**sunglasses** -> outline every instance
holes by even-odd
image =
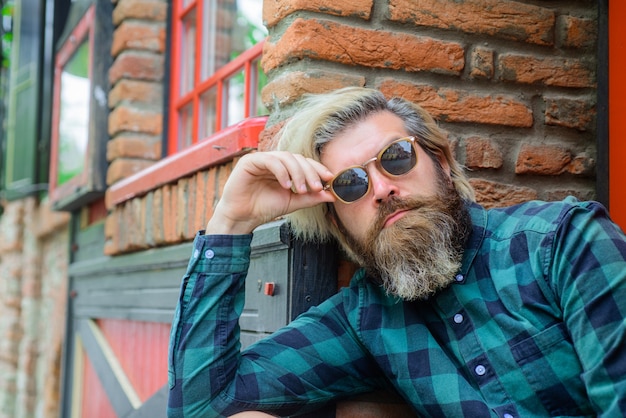
[[[395,140],[380,151],[377,156],[372,158],[360,165],[348,167],[340,172],[330,181],[324,186],[324,190],[329,190],[341,201],[347,204],[356,202],[365,196],[370,190],[370,184],[366,166],[372,162],[375,162],[377,166],[382,172],[394,177],[406,174],[414,168],[417,164],[417,154],[416,137],[410,136]]]

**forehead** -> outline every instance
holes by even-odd
[[[351,165],[358,165],[373,157],[387,144],[396,139],[409,135],[401,118],[390,112],[384,111],[371,115],[342,132],[325,145],[321,153],[321,162],[333,172]]]

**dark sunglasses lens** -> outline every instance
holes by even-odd
[[[358,200],[366,194],[368,190],[368,176],[366,171],[361,168],[351,168],[342,172],[333,180],[332,185],[333,191],[338,197],[346,202],[352,202]]]
[[[396,175],[404,174],[411,170],[416,164],[417,156],[410,140],[403,140],[391,144],[382,154],[380,160],[380,164],[389,174]]]

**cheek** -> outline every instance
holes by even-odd
[[[363,205],[359,205],[360,201],[352,205],[338,204],[334,207],[339,221],[351,236],[355,238],[360,239],[364,237],[369,227],[373,222],[373,214],[368,213],[367,208]]]

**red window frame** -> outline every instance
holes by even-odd
[[[203,53],[203,37],[205,33],[203,18],[205,12],[203,0],[173,1],[172,10],[172,75],[170,81],[170,100],[167,154],[172,155],[190,146],[227,127],[227,111],[228,103],[227,84],[230,77],[242,71],[244,75],[243,119],[257,115],[258,65],[262,52],[264,41],[260,42],[214,72],[205,79],[201,79],[203,61],[197,58],[193,58],[193,79],[190,90],[181,94],[181,82],[191,75],[191,69],[187,69],[187,75],[183,74],[184,70],[183,32],[185,28],[185,20],[195,17],[194,50],[194,57],[201,57]],[[212,89],[216,90],[214,105],[215,113],[215,128],[210,132],[201,132],[201,124],[205,119],[200,110],[203,95]],[[185,136],[184,129],[190,129],[190,143],[181,146],[180,141]],[[184,113],[191,107],[191,120],[186,120]]]

